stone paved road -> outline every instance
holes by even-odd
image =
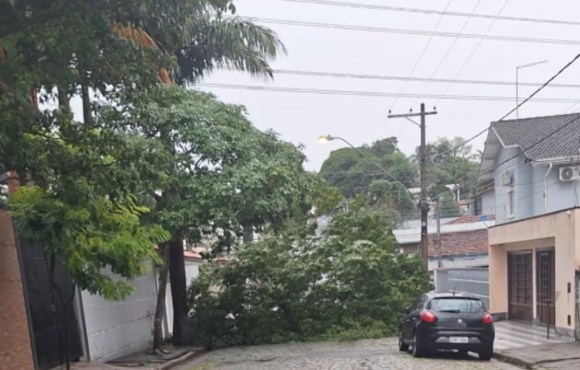
[[[458,369],[485,370],[489,369],[514,370],[519,368],[493,360],[489,362],[478,361],[475,356],[462,357],[455,353],[443,353],[434,358],[415,359],[409,354],[398,351],[396,337],[376,340],[364,340],[352,342],[333,343],[329,342],[319,343],[302,343],[232,348],[210,352],[185,365],[181,366],[177,370],[332,370],[370,370],[393,369],[414,369],[437,370]]]

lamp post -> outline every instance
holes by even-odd
[[[536,62],[522,65],[518,66],[516,66],[516,118],[519,119],[519,70],[522,69],[535,66],[549,62],[547,60],[543,60],[543,61]]]

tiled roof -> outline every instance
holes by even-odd
[[[489,244],[487,240],[487,230],[476,230],[459,233],[441,234],[441,255],[446,256],[475,253],[487,253],[488,251]],[[437,248],[434,243],[430,242],[429,245],[429,257],[437,257]],[[430,236],[431,241],[435,239]]]
[[[443,256],[450,255],[461,255],[479,253],[488,253],[488,234],[487,230],[475,230],[466,232],[441,234],[441,253]],[[434,239],[432,235],[430,238],[429,249],[428,253],[429,257],[437,257],[437,246],[433,243]]]
[[[201,254],[195,251],[185,250],[184,253],[184,258],[189,259],[202,260],[202,258]]]
[[[495,220],[495,216],[493,215],[478,216],[466,215],[467,216],[462,216],[456,219],[449,222],[445,223],[445,225],[461,224],[470,223],[474,223],[482,221],[491,221]]]
[[[507,120],[499,122],[493,122],[491,125],[505,146],[518,146],[523,150],[529,159],[534,160],[578,156],[580,147],[580,113],[571,114],[530,118],[515,120]]]

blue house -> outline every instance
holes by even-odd
[[[487,193],[483,200],[483,207],[495,209],[496,224],[488,230],[489,245],[490,307],[492,312],[513,319],[540,323],[558,327],[571,334],[576,330],[576,307],[577,273],[580,263],[580,114],[572,114],[492,122],[486,142],[480,172],[480,180],[493,185],[493,191]]]

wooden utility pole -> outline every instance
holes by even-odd
[[[426,116],[437,114],[436,110],[427,112],[425,109],[425,104],[421,102],[421,111],[418,113],[411,112],[407,114],[389,114],[388,118],[405,118],[420,128],[421,133],[420,158],[420,189],[421,187],[419,207],[421,211],[421,243],[419,247],[419,253],[426,269],[428,268],[428,219],[429,205],[427,199],[427,189],[428,185],[427,172],[426,145]],[[410,118],[419,116],[421,120],[419,124]]]

